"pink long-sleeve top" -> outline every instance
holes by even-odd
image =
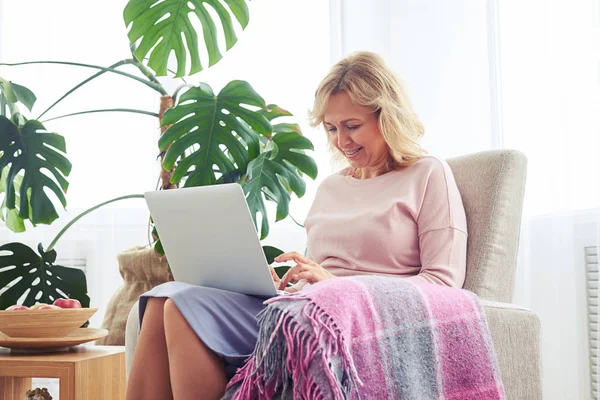
[[[413,165],[402,170],[392,171],[373,178],[360,180],[350,176],[348,168],[326,178],[319,187],[315,199],[306,219],[308,256],[336,276],[347,276],[365,274],[390,275],[455,287],[462,287],[465,278],[467,234],[466,218],[462,200],[450,168],[444,160],[430,156],[425,156]],[[298,289],[305,285],[299,282]]]

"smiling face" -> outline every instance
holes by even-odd
[[[368,179],[382,174],[388,171],[388,160],[389,156],[388,147],[379,129],[377,116],[367,108],[354,104],[346,91],[330,96],[324,113],[323,124],[328,133],[329,142],[346,157],[352,167],[359,170],[362,179]]]

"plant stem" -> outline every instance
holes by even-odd
[[[86,79],[68,91],[38,116],[37,120],[40,120],[42,116],[46,114],[50,110],[57,104],[73,92],[85,84],[99,76],[107,72],[108,71],[101,71]],[[131,59],[126,60],[122,60],[108,67],[108,68],[113,69],[126,64],[131,63]]]
[[[73,113],[51,118],[40,122],[44,123],[50,121],[66,117],[77,115],[94,113],[107,112],[128,112],[149,115],[157,118],[159,114],[151,112],[142,110],[131,109],[119,108],[116,109],[111,109],[91,110]]]
[[[302,228],[305,228],[305,226],[296,221],[294,217],[289,213],[288,214],[288,215],[292,220],[295,224]]]
[[[139,69],[141,73],[147,77],[151,81],[160,84],[155,75],[137,58],[135,54],[135,50],[137,49],[137,45],[133,42],[130,46],[130,50],[132,55],[133,64]],[[168,93],[164,92],[166,93],[162,93],[163,96],[168,96]],[[145,58],[145,60],[149,60],[149,58]]]
[[[123,196],[106,201],[84,211],[78,215],[73,219],[61,230],[50,244],[46,250],[46,252],[51,251],[57,242],[64,233],[76,222],[84,216],[97,209],[101,207],[110,203],[118,201],[127,199],[140,198],[144,198],[144,194],[135,194]]]
[[[88,64],[80,63],[57,61],[33,61],[31,62],[9,63],[0,63],[1,66],[16,66],[34,64],[52,64],[67,65],[84,67],[88,68],[99,69],[105,72],[111,72],[120,75],[125,76],[140,82],[157,91],[162,95],[167,95],[166,90],[158,83],[150,81],[144,79],[131,74],[127,73],[111,68]]]
[[[25,123],[24,117],[23,116],[20,112],[16,104],[9,101],[7,103],[9,110],[11,114],[11,119],[14,123],[14,119],[15,115],[17,117],[17,121],[16,122],[19,128],[21,128]]]
[[[136,66],[140,71],[143,75],[144,75],[152,82],[153,82],[158,85],[162,86],[156,77],[152,72],[151,70],[146,67],[143,63],[136,59],[132,59],[132,64]],[[169,94],[165,91],[160,94],[167,96]]]

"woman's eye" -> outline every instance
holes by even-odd
[[[359,125],[355,125],[351,126],[347,126],[347,129],[350,130],[355,130],[359,128],[361,126]]]
[[[334,127],[331,127],[327,128],[327,131],[330,132],[335,132],[336,130],[336,128]]]

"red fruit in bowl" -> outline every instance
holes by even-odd
[[[26,306],[20,305],[13,305],[9,307],[5,310],[28,310],[30,309]]]
[[[82,308],[82,306],[80,302],[76,299],[72,299],[68,298],[66,299],[62,298],[58,298],[60,299],[56,299],[52,304],[61,308]]]

